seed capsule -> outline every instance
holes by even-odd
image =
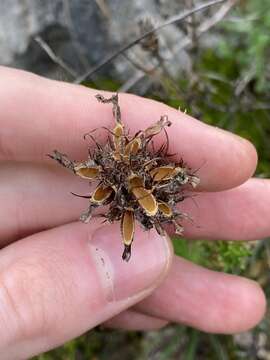
[[[121,230],[122,234],[123,242],[125,245],[131,245],[132,241],[133,241],[135,225],[134,214],[134,212],[128,210],[123,213],[123,214],[121,222]]]
[[[115,160],[121,161],[121,158],[123,138],[123,133],[124,131],[123,126],[121,123],[117,123],[113,130],[114,135],[113,140],[115,149],[114,156]]]
[[[169,180],[171,179],[175,176],[180,172],[181,168],[177,167],[169,166],[163,166],[161,167],[155,168],[150,171],[150,174],[155,182],[157,182]]]
[[[161,203],[158,203],[158,208],[161,213],[166,217],[170,218],[173,214],[172,210],[169,205],[163,202],[159,202]]]
[[[143,180],[139,177],[135,175],[129,179],[129,183],[130,189],[133,194],[138,201],[140,205],[149,216],[155,216],[158,210],[158,206],[155,198],[151,192],[151,191],[144,188],[143,184]]]
[[[100,205],[104,203],[110,197],[114,191],[112,187],[107,186],[99,185],[95,190],[90,200],[93,203]]]
[[[81,164],[83,165],[78,165],[74,167],[75,174],[85,179],[93,180],[97,178],[100,173],[100,168],[96,166],[90,167],[85,166],[87,165]]]

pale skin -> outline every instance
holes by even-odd
[[[111,106],[98,103],[95,98],[96,91],[79,86],[48,80],[29,73],[0,67],[0,158],[1,162],[0,181],[1,212],[0,221],[0,239],[2,248],[0,252],[0,359],[24,359],[57,346],[98,325],[127,329],[157,329],[171,322],[187,324],[207,332],[232,333],[244,331],[256,325],[265,313],[265,297],[259,285],[250,280],[236,276],[219,273],[202,268],[172,254],[170,241],[157,235],[154,231],[146,233],[137,226],[131,260],[127,263],[121,260],[122,248],[119,225],[105,225],[95,219],[87,225],[77,221],[80,214],[87,206],[87,200],[73,197],[70,192],[86,194],[90,191],[89,184],[53,162],[45,155],[56,149],[68,154],[71,159],[84,160],[87,155],[87,144],[82,139],[83,134],[95,128],[113,125]],[[123,121],[132,133],[153,124],[165,113],[173,123],[168,130],[171,152],[181,155],[192,168],[201,167],[197,174],[201,177],[200,193],[196,198],[197,208],[192,201],[186,200],[181,208],[193,217],[195,224],[185,223],[185,235],[191,238],[246,240],[260,239],[270,235],[270,180],[252,179],[257,163],[256,149],[249,142],[232,134],[205,124],[163,104],[131,95],[119,94]]]

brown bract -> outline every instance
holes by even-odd
[[[87,160],[81,162],[70,160],[66,155],[55,150],[53,154],[49,156],[82,178],[92,182],[96,182],[97,186],[91,195],[85,197],[89,199],[89,205],[86,211],[80,217],[81,221],[88,223],[91,218],[93,210],[98,207],[107,205],[105,212],[102,216],[110,223],[120,220],[122,237],[124,245],[123,259],[129,261],[131,254],[131,246],[133,241],[136,219],[145,230],[156,229],[161,236],[165,234],[164,225],[173,223],[176,233],[182,234],[183,228],[180,221],[188,215],[175,210],[176,204],[184,200],[187,186],[196,187],[200,179],[192,173],[182,160],[174,163],[168,153],[169,142],[166,127],[172,125],[165,114],[158,121],[146,129],[138,131],[133,137],[129,135],[121,119],[121,113],[118,101],[118,93],[110,98],[104,98],[101,94],[95,97],[102,103],[111,103],[113,107],[113,113],[115,120],[115,124],[112,130],[108,130],[108,141],[102,146],[97,143],[90,133],[86,134],[94,140],[95,148],[90,152]],[[166,134],[165,141],[157,150],[152,139],[162,131]]]

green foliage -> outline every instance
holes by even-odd
[[[38,356],[34,359],[39,360],[95,360],[101,360],[136,359],[136,356],[140,350],[141,344],[140,345],[141,335],[135,332],[121,332],[105,329],[101,330],[97,328],[76,339],[66,343],[62,347]]]
[[[241,273],[246,267],[248,258],[252,253],[250,245],[246,242],[224,241],[191,240],[175,237],[173,240],[174,249],[176,254],[198,264],[214,270],[237,274]]]
[[[270,90],[269,79],[266,78],[267,64],[269,67],[270,43],[270,19],[269,0],[262,0],[258,1],[247,1],[244,7],[244,11],[240,9],[241,10],[235,13],[239,16],[237,20],[224,21],[222,28],[226,31],[226,35],[222,40],[218,48],[218,52],[225,61],[232,61],[232,52],[233,52],[240,70],[240,75],[243,76],[250,75],[255,81],[255,91],[262,92]]]

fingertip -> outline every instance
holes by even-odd
[[[233,334],[249,330],[257,325],[263,319],[266,309],[266,300],[265,295],[261,287],[255,281],[241,277],[232,275],[228,275],[227,292],[224,288],[223,300],[216,304],[216,309],[209,312],[210,318],[208,323],[205,322],[203,326],[204,330],[212,333]]]
[[[205,136],[205,142],[204,147],[208,149],[205,160],[201,159],[201,163],[205,163],[198,172],[201,182],[196,190],[201,191],[209,191],[214,192],[228,190],[244,183],[254,174],[257,166],[258,157],[256,149],[252,143],[246,139],[225,130],[204,125],[208,127],[208,135]]]
[[[247,180],[253,176],[256,170],[258,161],[258,156],[257,151],[254,145],[248,140],[239,136],[236,137],[239,139],[239,145],[241,142],[241,152],[239,152],[239,156],[238,163],[240,169],[239,173],[237,172],[238,177],[235,182],[235,186],[238,186],[242,184],[247,181]]]
[[[258,324],[263,318],[265,314],[267,304],[265,295],[263,290],[259,284],[252,280],[244,279],[242,280],[246,280],[246,286],[245,290],[246,291],[242,290],[240,305],[241,310],[239,313],[239,323],[237,327],[234,332],[239,332],[246,331],[252,328]],[[244,314],[248,314],[248,316],[243,316]]]

